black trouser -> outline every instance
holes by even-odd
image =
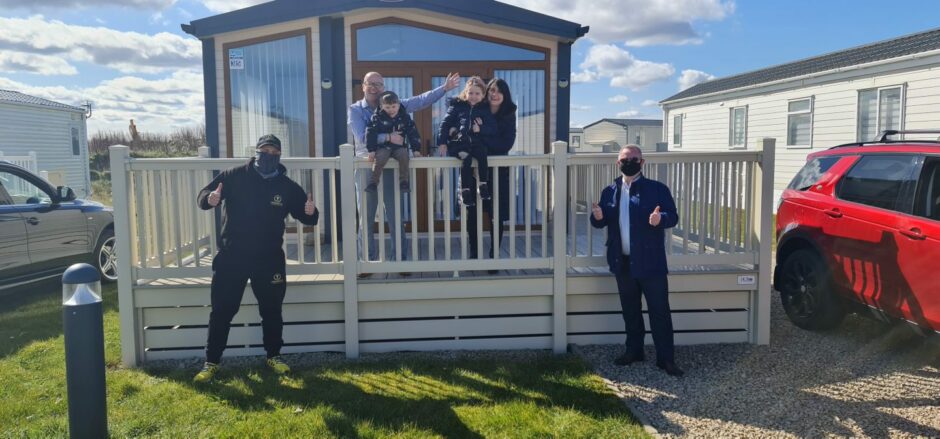
[[[642,356],[645,337],[645,328],[642,312],[641,292],[646,299],[649,319],[656,350],[658,362],[674,362],[674,339],[670,308],[668,300],[668,283],[666,274],[645,278],[634,278],[630,272],[630,260],[628,256],[623,256],[621,271],[616,276],[626,334],[626,354]]]
[[[481,181],[485,182],[489,181],[488,174],[489,171],[487,157],[487,150],[485,146],[480,144],[472,144],[469,148],[464,150],[470,154],[462,160],[461,177],[461,189],[476,189],[476,180],[473,175],[472,162],[475,157],[478,164],[478,176]]]
[[[477,221],[476,206],[466,207],[469,248],[469,256],[472,260],[478,257],[477,238]],[[496,235],[498,230],[498,241],[502,246],[504,234],[503,226],[502,222],[498,222],[498,226],[494,226],[492,205],[492,201],[485,201],[483,205],[483,210],[488,213],[488,224],[490,228],[491,244],[489,258],[493,258],[496,245]]]
[[[213,274],[211,286],[211,309],[206,352],[206,361],[218,364],[227,343],[231,321],[238,311],[248,279],[251,280],[252,291],[258,303],[258,307],[262,322],[263,342],[268,358],[278,355],[283,344],[282,335],[283,328],[282,305],[286,291],[285,260],[283,252],[279,248],[276,253],[270,251],[267,258],[254,254],[221,252],[213,259]]]

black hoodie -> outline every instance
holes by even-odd
[[[279,164],[279,174],[269,179],[264,178],[256,171],[253,158],[245,165],[229,169],[221,173],[198,193],[197,202],[200,208],[204,210],[212,209],[208,202],[208,197],[222,182],[223,186],[221,195],[222,217],[220,250],[231,251],[254,256],[269,256],[277,253],[282,248],[287,213],[305,225],[317,225],[319,212],[316,208],[310,217],[304,213],[307,196],[302,187],[286,176],[286,168]]]

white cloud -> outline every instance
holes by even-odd
[[[201,64],[201,45],[199,41],[164,32],[151,35],[134,32],[124,32],[102,27],[70,25],[57,20],[48,20],[41,16],[34,16],[27,18],[0,18],[0,51],[18,52],[59,57],[67,61],[92,63],[112,68],[127,73],[155,73],[163,71],[197,67]]]
[[[589,1],[555,0],[503,0],[508,3],[591,27],[587,37],[599,43],[622,42],[629,46],[644,46],[658,44],[697,44],[702,42],[703,35],[694,29],[693,23],[701,21],[719,21],[734,13],[735,3],[730,0],[593,0]]]
[[[630,118],[639,116],[643,113],[637,110],[627,110],[629,111],[618,112],[616,115],[617,118]]]
[[[709,74],[698,70],[687,69],[682,71],[678,80],[679,92],[700,83],[714,79],[715,79],[715,76]]]
[[[633,90],[639,90],[655,82],[666,79],[673,75],[675,70],[671,64],[650,62],[637,59],[627,51],[612,44],[599,44],[593,46],[589,49],[584,61],[580,65],[585,74],[601,77],[610,78],[610,86],[629,88]]]
[[[203,5],[212,12],[222,13],[244,8],[258,4],[267,2],[272,0],[202,0]]]
[[[646,99],[648,100],[644,100],[641,105],[646,106],[657,106],[659,103],[657,101],[650,99]]]
[[[76,69],[65,61],[58,57],[45,55],[40,55],[16,52],[0,52],[0,72],[23,72],[44,75],[74,75],[78,73]]]
[[[0,76],[0,89],[9,89],[71,105],[79,105],[87,100],[93,101],[93,116],[88,121],[89,131],[108,130],[126,130],[129,120],[133,118],[140,129],[149,132],[168,132],[177,128],[202,123],[204,119],[204,102],[201,72],[192,70],[180,70],[163,79],[151,80],[130,76],[125,76],[103,81],[96,86],[85,88],[70,88],[59,86],[30,86]]]
[[[588,71],[581,72],[576,72],[571,75],[571,83],[587,83],[594,82],[598,79],[598,75],[594,72]]]
[[[592,106],[587,105],[583,105],[571,104],[570,106],[570,110],[573,111],[588,111],[592,109]]]
[[[629,97],[625,95],[618,95],[608,98],[608,102],[615,103],[625,103],[629,101]]]
[[[31,10],[69,9],[80,8],[108,6],[122,6],[130,9],[157,10],[162,10],[174,4],[177,0],[0,0],[0,8],[4,9],[8,8],[13,9],[19,8]]]

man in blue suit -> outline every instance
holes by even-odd
[[[641,149],[636,145],[627,145],[621,149],[618,158],[618,165],[622,175],[602,191],[600,201],[592,207],[591,224],[596,228],[608,227],[607,255],[610,271],[616,276],[626,334],[626,352],[614,360],[615,364],[623,366],[642,360],[645,330],[641,309],[641,292],[646,298],[651,329],[657,356],[657,366],[670,375],[682,376],[684,372],[675,365],[673,329],[668,298],[667,266],[665,248],[665,229],[674,227],[678,221],[675,203],[667,186],[657,181],[644,178],[641,172],[644,161]]]

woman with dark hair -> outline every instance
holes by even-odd
[[[496,121],[496,133],[484,137],[484,142],[489,156],[506,156],[514,145],[516,137],[516,104],[513,102],[508,84],[504,79],[495,78],[488,82],[486,89],[486,97],[489,108]],[[499,193],[494,196],[499,203],[499,220],[494,219],[493,201],[484,201],[483,207],[489,218],[492,243],[490,248],[489,257],[493,259],[497,233],[501,245],[503,241],[503,223],[509,219],[509,213],[511,200],[509,190],[509,167],[500,167],[497,173]],[[468,209],[467,223],[470,246],[470,258],[476,258],[478,254],[476,233],[477,227],[476,209]],[[492,180],[494,173],[490,171],[488,187],[493,188]],[[495,273],[496,269],[489,272]]]

